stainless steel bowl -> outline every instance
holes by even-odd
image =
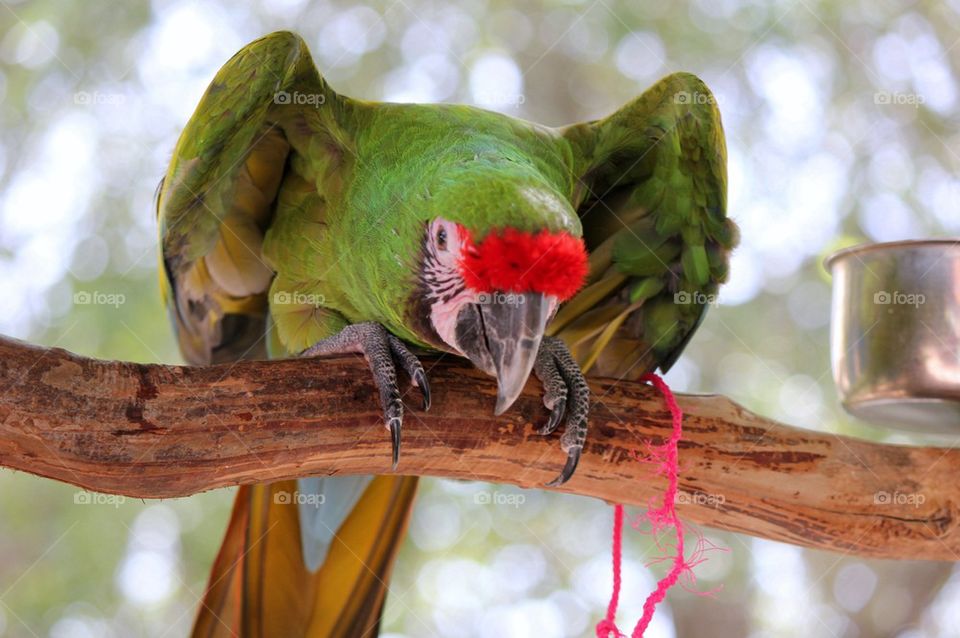
[[[848,412],[867,421],[886,424],[911,431],[960,433],[960,240],[922,240],[863,245],[839,251],[827,258],[826,265],[833,275],[831,331],[831,355],[833,375],[843,405]]]

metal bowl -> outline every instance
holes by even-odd
[[[960,240],[922,240],[863,245],[839,251],[828,257],[825,263],[833,276],[831,331],[831,355],[833,375],[844,408],[855,417],[912,431],[960,433]]]

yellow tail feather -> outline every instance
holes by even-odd
[[[376,636],[393,561],[403,539],[417,485],[416,477],[376,476],[337,533],[322,568],[311,574],[302,562],[297,505],[288,497],[296,492],[296,481],[241,487],[221,550],[216,560],[192,634],[193,638],[264,638],[285,637],[324,638],[355,638]]]

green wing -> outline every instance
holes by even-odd
[[[171,164],[160,187],[157,204],[162,262],[161,284],[185,360],[198,364],[266,356],[265,334],[268,310],[267,292],[275,271],[262,255],[263,238],[275,214],[277,195],[288,176],[291,149],[320,137],[339,100],[320,77],[301,38],[281,31],[257,40],[238,52],[216,75],[178,141]],[[328,100],[327,109],[316,108]]]
[[[727,274],[729,252],[737,242],[737,226],[726,217],[726,151],[720,116],[712,95],[702,81],[690,74],[674,74],[659,81],[640,97],[605,119],[571,126],[561,131],[574,149],[574,169],[579,182],[575,199],[590,254],[591,270],[587,286],[561,308],[549,330],[566,341],[583,369],[605,376],[635,376],[658,367],[665,372],[673,364],[703,318]]]

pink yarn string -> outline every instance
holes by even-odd
[[[676,544],[670,571],[659,581],[655,590],[649,594],[643,606],[643,612],[632,633],[632,638],[642,638],[652,619],[657,605],[664,600],[668,590],[677,583],[683,574],[688,573],[693,581],[691,568],[703,561],[702,554],[713,547],[701,538],[689,560],[684,557],[684,527],[675,510],[679,472],[678,443],[682,436],[682,412],[673,394],[662,378],[653,373],[647,373],[640,380],[651,383],[663,396],[672,418],[672,434],[662,445],[648,444],[649,459],[643,459],[655,465],[655,472],[666,477],[668,483],[661,505],[649,508],[644,517],[651,524],[651,533],[657,534],[672,527],[675,531]],[[596,624],[596,638],[623,637],[615,621],[621,586],[622,534],[624,511],[622,504],[616,504],[614,510],[614,522],[612,547],[613,561],[613,590],[605,618]],[[671,559],[666,555],[654,562]]]
[[[614,518],[612,548],[613,588],[610,603],[609,601],[606,617],[596,625],[596,638],[609,638],[611,633],[618,638],[622,636],[614,621],[618,605],[621,583],[622,532],[624,516],[624,510],[623,505],[617,503],[614,507]]]

